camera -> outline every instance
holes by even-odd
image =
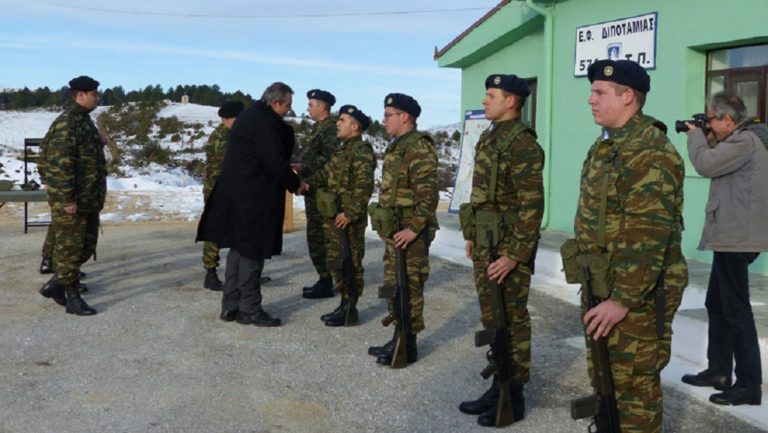
[[[675,129],[676,133],[687,132],[688,128],[686,122],[694,125],[694,126],[702,129],[706,136],[710,130],[706,126],[709,121],[709,117],[704,113],[698,113],[693,115],[691,120],[677,120],[675,123]]]

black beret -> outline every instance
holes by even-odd
[[[487,77],[485,81],[485,86],[486,90],[490,88],[497,88],[510,93],[520,96],[524,98],[530,95],[530,90],[526,81],[512,74],[494,74]]]
[[[334,106],[336,99],[334,95],[327,91],[318,89],[314,89],[307,92],[307,99],[315,99],[320,100],[326,102],[330,106]]]
[[[343,105],[339,111],[339,115],[346,114],[352,117],[360,123],[362,131],[367,130],[371,123],[371,118],[364,113],[355,106],[353,105]]]
[[[408,95],[399,93],[390,93],[385,97],[384,104],[385,107],[392,107],[403,111],[416,118],[421,114],[421,107],[415,99]]]
[[[243,102],[239,101],[229,101],[223,103],[218,111],[218,116],[222,118],[235,118],[244,110],[244,106]]]
[[[99,85],[99,82],[90,77],[86,76],[79,76],[69,81],[69,87],[71,90],[82,91],[87,92],[92,91],[97,89]]]
[[[609,81],[628,86],[642,93],[647,94],[650,90],[650,78],[646,70],[637,63],[630,60],[600,60],[591,64],[588,69],[588,78],[591,84],[596,80]]]

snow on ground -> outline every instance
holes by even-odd
[[[218,116],[218,107],[194,104],[183,104],[166,101],[167,105],[158,112],[158,117],[165,118],[174,116],[183,121],[193,123],[200,123],[207,126],[217,126],[220,120]]]

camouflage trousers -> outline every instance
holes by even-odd
[[[408,279],[410,301],[411,333],[416,334],[425,328],[423,313],[424,300],[423,295],[423,288],[429,276],[430,269],[429,262],[429,247],[435,234],[426,228],[406,249],[406,267]],[[384,268],[383,285],[391,287],[396,285],[396,274],[395,251],[392,241],[388,239],[386,243],[384,258]],[[394,297],[388,300],[388,309],[391,315],[394,311]]]
[[[328,278],[332,275],[328,270],[327,266],[326,247],[325,235],[323,227],[323,218],[318,209],[316,199],[313,194],[304,196],[305,204],[305,210],[307,222],[306,230],[307,242],[310,257],[318,275],[322,278]]]
[[[341,273],[342,251],[340,235],[333,218],[323,218],[323,226],[325,234],[326,256],[327,256],[328,266],[335,282],[341,282],[340,291],[344,299],[349,298],[346,285],[343,284]],[[347,230],[355,275],[358,299],[362,294],[364,285],[364,269],[362,263],[365,252],[365,232],[367,221],[357,223],[350,223],[346,229]]]
[[[51,258],[53,257],[55,241],[55,229],[52,220],[51,223],[48,227],[45,239],[42,248],[42,256],[45,257]]]
[[[94,253],[98,242],[99,212],[77,212],[73,214],[69,214],[60,209],[52,211],[52,227],[54,231],[53,265],[58,275],[58,280],[65,286],[78,282],[80,266],[88,260]]]
[[[219,267],[220,261],[220,256],[219,254],[220,250],[216,242],[210,242],[206,241],[203,245],[203,252],[202,261],[205,269],[214,269]]]
[[[682,298],[682,289],[677,290],[668,290],[665,301],[664,334],[661,339],[656,336],[656,326],[655,301],[647,303],[637,309],[630,310],[626,318],[614,328],[609,335],[607,341],[611,371],[619,415],[620,426],[622,433],[662,433],[663,417],[663,399],[661,387],[660,373],[670,360],[671,350],[672,321]],[[591,351],[587,349],[587,361],[591,381],[594,377]],[[582,296],[582,308],[586,305],[586,296]]]
[[[526,264],[519,264],[516,268],[507,275],[502,286],[507,318],[507,325],[510,331],[509,346],[511,350],[510,357],[515,367],[513,382],[523,385],[529,381],[531,358],[531,321],[527,306],[531,277],[531,270]],[[491,286],[487,276],[488,259],[489,255],[488,249],[476,246],[473,251],[473,259],[474,279],[480,307],[482,325],[487,329],[494,326],[494,318]]]

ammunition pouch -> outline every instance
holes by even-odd
[[[377,202],[369,203],[368,211],[371,221],[371,228],[375,231],[382,237],[389,238],[395,233],[395,212],[393,208],[381,208]]]
[[[568,239],[561,247],[561,255],[563,262],[563,269],[566,275],[566,281],[569,283],[578,283],[590,287],[593,295],[604,300],[609,297],[613,286],[614,278],[610,261],[610,253],[606,252],[594,253],[585,253],[579,252],[575,239]]]
[[[337,200],[336,194],[319,188],[315,193],[315,198],[318,211],[325,218],[332,218],[337,215],[339,210]]]
[[[475,241],[478,247],[495,248],[498,244],[503,235],[503,223],[502,216],[499,212],[484,210],[476,210],[474,214],[476,237]]]

